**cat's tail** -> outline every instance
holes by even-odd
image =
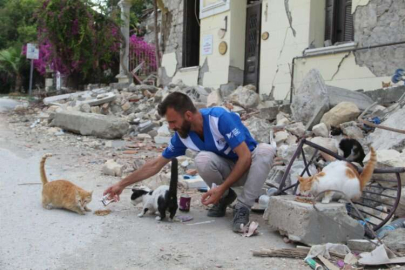
[[[377,156],[376,152],[373,147],[370,147],[371,155],[370,153],[370,158],[367,164],[364,168],[360,176],[360,185],[362,191],[366,185],[370,180],[373,174],[374,169],[377,162]]]
[[[170,182],[169,191],[171,194],[175,194],[177,195],[178,176],[178,161],[176,158],[172,158],[171,161],[171,177]]]
[[[44,185],[49,182],[48,181],[46,176],[45,167],[45,162],[47,158],[52,156],[52,154],[45,154],[42,158],[40,164],[40,173],[42,184]]]

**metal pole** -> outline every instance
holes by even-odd
[[[32,93],[32,88],[33,72],[33,65],[34,67],[33,63],[34,63],[33,61],[35,60],[31,59],[30,75],[29,88],[29,94],[31,97]]]

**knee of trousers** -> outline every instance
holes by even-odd
[[[195,158],[195,163],[197,170],[199,174],[203,174],[206,169],[209,168],[211,168],[216,165],[215,164],[214,159],[215,161],[216,154],[206,151],[200,151]]]
[[[262,143],[258,145],[255,151],[255,158],[260,160],[266,163],[271,163],[276,154],[277,150],[274,146],[268,144]]]

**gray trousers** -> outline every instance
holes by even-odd
[[[256,198],[260,196],[262,188],[271,168],[271,167],[276,151],[275,147],[267,144],[261,143],[255,149],[252,153],[252,161],[250,167],[240,179],[233,184],[234,187],[243,186],[243,191],[239,197],[238,195],[238,201],[252,208]],[[230,174],[236,163],[236,162],[222,157],[212,152],[202,151],[195,157],[195,163],[199,174],[210,188],[212,184],[221,185]]]

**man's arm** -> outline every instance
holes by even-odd
[[[124,188],[132,184],[139,182],[157,174],[171,159],[167,159],[160,155],[160,156],[154,159],[147,162],[140,168],[119,182],[113,185],[104,191],[103,195],[109,194],[111,198],[115,198],[117,202],[119,200],[119,196],[122,192]]]
[[[246,143],[243,142],[233,150],[238,155],[238,159],[232,171],[223,184],[215,188],[210,189],[209,191],[202,196],[202,203],[205,205],[214,204],[218,203],[219,199],[222,197],[223,193],[229,189],[233,184],[241,178],[246,171],[250,168],[251,164],[251,153]]]

